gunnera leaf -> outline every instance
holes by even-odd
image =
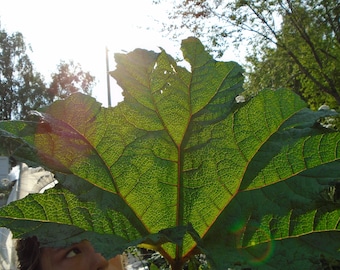
[[[197,38],[188,38],[182,42],[183,56],[190,65],[190,70],[181,66],[164,51],[157,53],[139,49],[127,54],[116,54],[117,69],[111,73],[123,90],[124,100],[113,108],[105,108],[89,96],[75,94],[64,100],[55,102],[42,112],[38,122],[0,122],[0,138],[11,143],[11,147],[3,145],[2,149],[10,150],[12,156],[29,164],[39,164],[54,172],[59,182],[58,187],[43,194],[31,195],[0,210],[0,225],[10,228],[16,237],[37,234],[48,245],[65,245],[72,240],[86,238],[97,243],[98,251],[106,254],[119,252],[128,245],[143,243],[158,250],[175,269],[180,269],[186,259],[197,253],[206,253],[214,269],[245,267],[268,269],[309,269],[319,263],[322,257],[339,259],[338,229],[339,205],[336,198],[339,175],[339,133],[324,129],[317,124],[319,118],[333,114],[328,111],[311,112],[299,97],[288,89],[264,90],[251,100],[242,104],[236,103],[235,99],[243,90],[242,68],[235,62],[214,61]],[[56,244],[54,230],[59,237],[62,230],[66,232]],[[106,244],[115,242],[111,249]]]

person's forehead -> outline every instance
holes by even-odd
[[[41,257],[42,261],[45,258],[51,261],[55,262],[61,258],[66,249],[64,248],[60,248],[44,247],[46,248],[42,248]]]

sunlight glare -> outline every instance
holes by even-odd
[[[179,43],[177,48],[159,32],[161,28],[158,22],[166,18],[166,7],[152,4],[152,0],[129,0],[119,1],[99,0],[95,1],[91,0],[85,1],[73,0],[48,1],[40,0],[33,1],[19,0],[13,0],[2,3],[0,14],[1,26],[11,32],[20,32],[24,35],[26,44],[30,44],[33,50],[30,57],[36,68],[44,77],[46,81],[50,81],[50,76],[56,69],[61,60],[67,61],[72,60],[76,63],[80,63],[84,71],[88,71],[96,77],[97,85],[94,89],[93,96],[105,106],[107,102],[105,47],[109,49],[110,70],[115,69],[113,54],[121,52],[128,52],[138,48],[159,51],[159,47],[165,48],[170,55],[174,51],[179,52]],[[121,101],[121,89],[113,85],[111,98],[115,100]],[[113,78],[111,83],[115,84]]]

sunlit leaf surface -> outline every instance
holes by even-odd
[[[86,238],[92,241],[99,250],[108,256],[120,252],[130,244],[145,243],[158,249],[174,267],[196,252],[206,253],[217,270],[239,265],[265,269],[297,269],[309,269],[324,257],[339,258],[339,207],[336,184],[339,179],[340,133],[321,130],[316,121],[330,112],[325,111],[315,112],[306,109],[306,104],[289,90],[263,91],[249,102],[238,104],[234,99],[242,92],[243,70],[236,62],[216,62],[197,39],[190,38],[182,42],[183,55],[190,65],[190,70],[180,66],[165,52],[156,53],[138,49],[130,53],[116,55],[117,69],[111,73],[123,89],[124,101],[113,108],[104,108],[91,97],[75,94],[66,100],[56,102],[42,112],[38,122],[0,122],[1,139],[5,142],[1,147],[18,159],[33,165],[40,164],[53,171],[60,183],[57,187],[42,194],[31,195],[0,210],[0,225],[11,228],[16,237],[37,234],[45,245],[62,245]]]

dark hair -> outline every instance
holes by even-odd
[[[41,253],[40,244],[37,238],[38,237],[32,236],[34,237],[30,237],[22,239],[17,240],[16,250],[18,258],[19,264],[18,269],[23,270],[41,270],[40,261],[40,257]]]

